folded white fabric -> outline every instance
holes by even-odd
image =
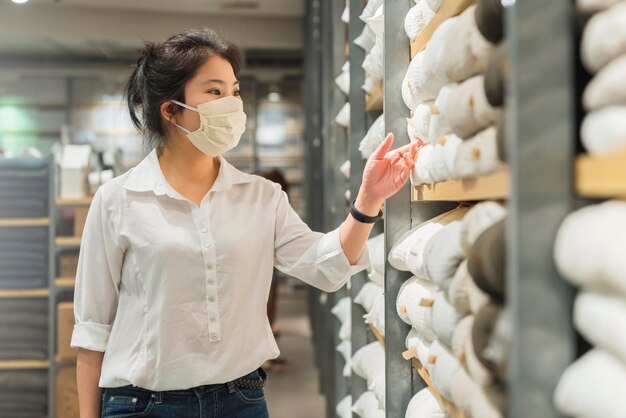
[[[415,163],[410,175],[410,180],[413,185],[429,184],[434,183],[434,180],[431,173],[432,156],[434,147],[432,144],[427,144],[420,149]]]
[[[484,83],[484,75],[478,75],[467,80],[461,83],[449,93],[448,99],[444,104],[442,111],[445,119],[451,127],[453,133],[462,138],[467,138],[475,134],[481,130],[495,123],[498,117],[498,110],[493,108],[488,102],[485,94]]]
[[[452,133],[452,130],[450,126],[442,112],[448,100],[450,93],[456,88],[457,84],[449,84],[442,87],[439,92],[435,101],[434,105],[431,110],[431,116],[429,130],[429,136],[430,142],[436,142],[439,138]]]
[[[344,362],[343,375],[345,377],[351,377],[351,368],[350,364],[351,352],[351,341],[342,341],[335,349],[343,356],[345,363]]]
[[[376,271],[373,271],[368,274],[369,281],[370,280],[379,286],[384,288],[384,276]]]
[[[608,8],[623,0],[577,0],[576,5],[579,10],[586,12],[594,12]]]
[[[384,289],[375,283],[370,281],[365,283],[357,295],[354,299],[354,303],[363,307],[366,312],[370,312],[373,308],[377,298],[384,293]]]
[[[379,294],[376,298],[373,306],[371,311],[364,316],[366,324],[372,324],[384,337],[385,333],[385,305],[384,294]]]
[[[407,407],[405,418],[445,418],[449,415],[442,410],[440,405],[428,388],[424,388],[412,398]]]
[[[600,70],[596,76],[589,83],[584,90],[583,101],[584,106],[587,111],[597,110],[606,106],[626,105],[626,82],[624,82],[626,75],[626,54],[624,54],[610,62],[607,66]]]
[[[382,375],[376,378],[375,378],[373,382],[368,386],[368,390],[374,393],[379,403],[381,409],[385,410],[385,384],[386,380],[385,379],[385,375]]]
[[[433,17],[435,13],[428,5],[426,1],[420,1],[410,9],[405,19],[404,25],[407,35],[411,41],[418,37],[424,28],[430,21]]]
[[[367,25],[366,25],[363,30],[361,34],[354,40],[354,44],[358,46],[367,52],[371,51],[374,46],[376,39],[375,35]]]
[[[455,374],[452,379],[450,386],[451,400],[460,410],[466,416],[471,416],[471,404],[473,400],[482,390],[478,384],[472,380],[472,379],[465,370],[461,368]],[[477,418],[482,418],[482,416],[478,414]]]
[[[367,381],[369,386],[377,377],[385,374],[385,354],[384,349],[378,341],[374,341],[358,350],[353,356],[351,360],[353,372]]]
[[[377,39],[382,41],[384,37],[384,5],[381,4],[377,9],[374,14],[374,15],[367,19],[366,23],[370,28],[375,35]]]
[[[413,277],[402,284],[396,299],[396,309],[399,316],[404,322],[413,326],[420,336],[432,341],[436,337],[432,328],[432,306],[434,303],[434,297],[437,287],[433,284],[425,280]]]
[[[359,145],[359,150],[365,160],[377,149],[377,147],[381,144],[385,137],[385,133],[384,112],[374,121],[372,125]]]
[[[467,315],[470,313],[469,294],[468,290],[469,284],[472,280],[468,272],[467,264],[469,263],[465,259],[459,266],[450,284],[448,291],[448,299],[453,307],[462,315]]]
[[[350,124],[350,103],[346,102],[337,115],[335,119],[336,123],[345,128],[349,128]]]
[[[616,329],[615,324],[624,324],[626,320],[626,302],[622,296],[618,296],[600,293],[584,292],[577,296],[574,307],[574,323],[579,332],[590,342],[594,345],[611,353],[619,358],[626,363],[626,333],[620,329]]]
[[[350,76],[349,71],[342,71],[342,73],[335,79],[335,83],[341,92],[342,91],[345,95],[349,95],[350,83]]]
[[[622,418],[626,416],[626,398],[623,393],[626,382],[626,368],[625,364],[607,352],[600,349],[592,349],[569,367],[564,373],[557,386],[554,397],[557,409],[564,415],[580,418]]]
[[[557,234],[555,246],[555,260],[560,273],[573,284],[588,289],[603,289],[619,292],[626,296],[626,259],[623,252],[626,247],[626,234],[621,233],[626,229],[626,201],[609,201],[596,205],[585,207],[569,215],[562,224]]]
[[[502,166],[498,157],[496,135],[496,128],[492,126],[480,132],[471,138],[466,140],[460,145],[456,155],[455,164],[455,176],[462,179],[474,178],[490,174]]]
[[[343,11],[341,17],[341,21],[347,25],[350,21],[350,14],[349,5],[346,5],[346,6]]]
[[[427,277],[429,278],[443,290],[447,291],[454,275],[464,258],[464,254],[461,247],[461,239],[462,217],[461,219],[450,221],[439,231],[429,239],[424,251],[424,255],[423,259]]]
[[[361,15],[360,14],[360,19],[365,23],[367,23],[367,19],[371,17],[375,14],[377,10],[384,2],[384,0],[368,0]]]
[[[451,346],[453,334],[456,326],[462,318],[462,317],[448,301],[443,291],[439,291],[435,296],[435,299],[432,311],[432,327],[439,340],[440,341],[447,346]]]
[[[370,256],[370,260],[372,271],[374,271],[380,275],[384,275],[385,254],[384,239],[384,234],[380,234],[376,236],[371,238],[367,242],[368,251]]]
[[[500,412],[496,407],[489,399],[486,394],[482,389],[476,392],[474,397],[471,402],[470,409],[470,413],[472,417],[489,418],[502,418],[502,414]]]
[[[426,102],[418,105],[411,119],[407,119],[409,130],[409,137],[412,142],[420,138],[425,143],[430,143],[429,133],[431,118],[431,108],[434,102]]]
[[[352,396],[348,395],[339,402],[336,407],[336,413],[339,418],[352,418]]]
[[[371,391],[366,391],[361,395],[352,408],[352,411],[360,417],[363,418],[384,418],[385,416],[384,410],[382,410],[381,406],[375,394]]]
[[[452,353],[449,348],[444,345],[440,340],[435,340],[432,345],[430,351],[430,366],[429,371],[431,375],[433,385],[441,394],[445,398],[449,400],[452,398],[451,393],[451,385],[452,379],[458,370],[459,370],[463,367]]]
[[[626,52],[626,25],[623,24],[626,20],[626,2],[622,1],[607,9],[594,15],[589,21],[585,27],[582,38],[581,45],[581,56],[583,63],[590,72],[595,73],[612,60]]]
[[[350,172],[351,164],[350,160],[346,160],[342,165],[340,168],[341,173],[347,178],[345,179],[350,179]]]
[[[626,150],[626,106],[612,106],[595,111],[586,115],[581,126],[581,138],[584,146],[589,153],[595,155],[607,155]]]
[[[463,219],[461,234],[461,245],[466,256],[469,255],[470,251],[476,240],[483,232],[498,222],[506,216],[506,208],[498,202],[492,201],[486,201],[477,204],[471,208]]]

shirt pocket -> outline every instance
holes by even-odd
[[[150,392],[142,393],[132,393],[121,388],[117,388],[105,391],[103,399],[102,418],[127,418],[147,416],[153,406],[152,398]]]

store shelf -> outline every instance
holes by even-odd
[[[576,190],[579,196],[590,198],[626,198],[626,152],[621,154],[607,157],[601,157],[583,156],[578,158],[576,162]]]
[[[61,288],[73,288],[75,285],[75,278],[73,277],[59,277],[54,280],[54,283],[56,287]]]
[[[17,298],[46,298],[50,295],[49,289],[45,288],[41,288],[37,289],[0,289],[0,299]]]
[[[448,413],[451,418],[465,418],[464,414],[452,403],[442,396],[437,389],[433,386],[432,381],[426,368],[422,365],[418,359],[414,358],[413,357],[412,362],[413,367],[424,381],[433,395],[437,400],[443,409]]]
[[[56,198],[56,205],[61,207],[84,206],[88,206],[91,204],[93,197],[84,197],[80,198]]]
[[[21,360],[19,361],[0,361],[0,370],[7,370],[12,369],[10,370],[29,369],[45,369],[49,368],[50,364],[48,361],[38,361]]]
[[[366,95],[366,111],[370,112],[375,111],[382,111],[383,109],[384,98],[383,89],[382,85],[379,85],[371,94]]]
[[[469,179],[436,183],[429,185],[413,186],[412,201],[466,201],[489,200],[500,200],[507,199],[509,195],[509,174],[507,169],[502,169],[492,174],[487,176],[474,179]]]
[[[49,218],[12,218],[8,219],[0,219],[0,228],[5,227],[27,227],[48,226],[50,222]]]
[[[379,343],[384,347],[385,345],[385,338],[383,334],[373,325],[372,324],[368,324],[369,327],[372,332],[376,338]]]
[[[64,248],[68,248],[79,247],[81,243],[81,237],[58,237],[56,238],[55,239],[55,243],[57,247]]]
[[[428,42],[437,28],[446,20],[461,13],[470,6],[474,4],[474,0],[445,0],[439,10],[431,20],[411,43],[411,58],[416,57],[414,56],[425,49]]]

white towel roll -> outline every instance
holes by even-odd
[[[349,128],[350,124],[350,103],[346,102],[342,108],[341,108],[336,117],[335,120],[336,123],[345,128]]]
[[[352,411],[357,415],[362,418],[384,418],[385,414],[375,394],[371,391],[366,391],[361,395],[352,408]]]
[[[420,338],[421,338],[419,333],[415,328],[411,328],[405,339],[405,346],[407,350],[413,349],[417,350]]]
[[[424,263],[427,276],[444,291],[448,290],[451,281],[464,257],[460,242],[462,223],[462,218],[448,223],[429,240],[424,250]]]
[[[385,389],[386,379],[384,375],[378,377],[368,386],[368,390],[374,393],[379,403],[380,406],[384,411],[385,407],[385,393],[386,393]]]
[[[557,386],[554,397],[557,409],[564,415],[580,418],[622,418],[626,416],[626,397],[622,395],[626,384],[626,365],[611,354],[600,349],[593,349],[571,365],[564,373]]]
[[[595,111],[586,115],[581,126],[581,137],[583,144],[588,152],[593,155],[608,155],[626,150],[626,106],[612,106]]]
[[[415,81],[414,80],[417,76],[418,69],[424,56],[424,53],[419,53],[410,61],[401,85],[401,92],[404,103],[410,111],[415,111],[417,107],[420,103],[414,90]]]
[[[480,132],[472,138],[466,140],[460,145],[456,155],[455,166],[455,175],[459,178],[467,179],[484,176],[492,173],[501,167],[501,163],[498,157],[496,135],[496,128],[492,126]]]
[[[591,111],[610,106],[626,106],[626,82],[623,81],[626,77],[626,54],[624,54],[610,62],[607,66],[600,70],[585,88],[583,98],[583,103],[586,110]]]
[[[464,251],[465,255],[469,255],[471,249],[478,237],[486,230],[501,220],[506,216],[506,210],[504,206],[497,202],[493,201],[486,201],[477,204],[470,209],[463,220],[461,232],[461,245]]]
[[[384,337],[385,333],[385,303],[384,294],[379,294],[376,298],[373,306],[370,312],[369,312],[364,316],[366,324],[372,324]]]
[[[604,289],[610,291],[616,291],[626,296],[626,259],[623,252],[626,247],[626,234],[621,233],[626,229],[626,201],[609,201],[597,205],[587,206],[569,215],[562,224],[557,234],[554,251],[556,264],[563,277],[575,285],[588,289]]]
[[[419,36],[419,35],[434,16],[435,12],[428,7],[428,4],[424,1],[418,1],[417,4],[410,9],[405,19],[404,25],[405,31],[410,40],[412,41]]]
[[[454,166],[457,154],[461,144],[462,144],[463,140],[454,134],[449,134],[451,135],[446,135],[444,139],[438,142],[444,142],[444,162],[448,171],[450,174],[450,179],[455,179]]]
[[[583,63],[590,72],[594,73],[598,71],[612,60],[626,52],[626,25],[623,24],[626,20],[626,2],[622,1],[607,9],[593,16],[586,25],[583,34],[581,44],[581,56]]]
[[[437,289],[435,285],[425,280],[416,278],[412,278],[403,283],[396,299],[396,309],[399,316],[404,322],[413,326],[419,334],[429,340],[433,340],[435,336],[432,326],[432,306],[434,302],[434,296]]]
[[[431,174],[431,169],[433,148],[434,148],[432,144],[427,144],[419,150],[418,156],[410,175],[411,184],[415,185],[432,184],[434,180]]]
[[[373,308],[376,300],[378,296],[384,293],[384,289],[378,285],[373,282],[366,282],[361,289],[354,299],[354,303],[363,307],[366,312],[370,312]]]
[[[449,400],[452,398],[451,391],[451,383],[454,376],[462,367],[460,363],[452,353],[448,347],[438,340],[433,342],[430,351],[430,359],[436,362],[431,365],[431,377],[433,385],[441,394],[445,398]]]
[[[447,346],[451,346],[454,330],[462,317],[448,301],[443,291],[439,291],[435,296],[435,300],[432,312],[432,327],[439,340]]]
[[[429,133],[431,118],[431,109],[434,102],[430,102],[422,103],[417,106],[411,119],[417,137],[421,139],[425,143],[430,143]]]
[[[474,382],[467,372],[463,369],[459,369],[453,377],[451,383],[451,400],[466,417],[471,417],[471,404],[473,400],[482,390],[478,384]]]
[[[369,386],[377,377],[385,374],[385,354],[384,349],[378,341],[375,341],[361,348],[352,356],[351,363],[353,372],[367,381]]]
[[[469,274],[467,266],[468,262],[465,259],[459,266],[450,284],[448,291],[448,298],[450,302],[459,313],[463,315],[467,315],[470,314],[469,294],[468,289],[469,284],[472,279]]]
[[[368,26],[364,26],[362,33],[355,39],[354,43],[361,48],[367,52],[371,51],[375,44],[376,40],[375,34],[371,30]]]
[[[440,138],[452,133],[452,130],[442,111],[444,108],[452,91],[456,88],[457,84],[447,84],[441,88],[434,103],[434,105],[431,110],[431,116],[429,130],[429,134],[430,142],[435,143]]]
[[[431,159],[430,172],[432,178],[434,182],[441,182],[449,180],[452,176],[452,173],[448,170],[445,159],[444,146],[440,142],[436,142],[438,143],[433,144],[433,150]]]
[[[344,360],[343,377],[351,377],[350,357],[351,359],[351,341],[342,341],[335,349],[343,356]]]
[[[442,410],[439,403],[428,388],[424,388],[412,398],[407,407],[405,418],[444,418],[448,417],[447,413]]]
[[[345,397],[337,404],[336,411],[338,418],[352,418],[352,399],[351,395],[349,395]]]

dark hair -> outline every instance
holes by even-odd
[[[160,106],[171,99],[185,102],[184,89],[187,82],[194,77],[199,67],[203,65],[208,58],[214,56],[219,56],[229,61],[236,76],[240,68],[240,56],[238,48],[233,44],[225,40],[215,31],[211,29],[187,31],[173,36],[161,43],[147,42],[140,51],[140,55],[125,88],[124,94],[127,101],[131,119],[134,125],[144,134],[144,138],[151,145],[163,144],[165,128],[161,115]],[[174,113],[180,110],[177,106]]]

